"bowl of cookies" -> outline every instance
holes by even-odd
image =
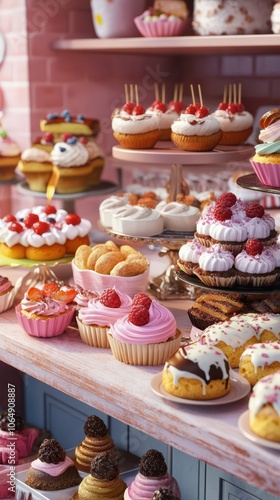
[[[111,240],[93,246],[81,245],[76,252],[72,264],[73,277],[75,286],[100,293],[106,288],[116,287],[120,291],[127,294],[133,298],[136,293],[147,291],[149,276],[149,262],[146,256],[129,245],[122,245],[118,246]]]

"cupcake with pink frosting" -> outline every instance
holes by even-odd
[[[44,491],[57,491],[79,485],[82,479],[72,459],[67,456],[65,451],[59,443],[54,439],[45,439],[39,448],[38,457],[37,459],[32,461],[27,473],[26,484],[32,488]]]
[[[23,298],[19,305],[15,308],[18,321],[27,334],[31,336],[46,338],[57,336],[63,333],[67,328],[71,322],[75,312],[75,306],[73,302],[77,292],[74,288],[64,286],[60,287],[56,282],[48,282],[40,286],[32,287],[25,293]]]
[[[159,489],[168,490],[172,494],[179,499],[181,499],[181,494],[179,486],[175,478],[168,473],[166,462],[162,453],[153,449],[149,449],[142,457],[140,461],[140,469],[132,483],[126,488],[124,495],[124,500],[151,500],[155,492]]]
[[[105,348],[111,348],[107,337],[109,326],[119,319],[123,318],[131,309],[132,301],[131,297],[126,294],[121,292],[115,287],[104,290],[102,294],[98,297],[90,299],[86,307],[81,307],[78,313],[77,322],[81,338],[83,342],[91,346]]]
[[[169,309],[168,309],[155,300],[151,300],[146,294],[137,294],[133,300],[130,312],[122,318],[118,319],[115,323],[110,325],[110,329],[108,333],[108,338],[112,352],[115,358],[124,363],[128,364],[144,366],[157,366],[163,364],[178,348],[180,344],[181,333],[177,327],[175,318]]]
[[[198,265],[200,256],[207,249],[196,239],[192,239],[194,240],[188,242],[182,246],[179,250],[178,258],[177,263],[180,269],[187,274],[191,276],[194,270]]]
[[[236,282],[236,277],[234,267],[234,257],[232,253],[226,250],[220,245],[216,244],[204,251],[199,258],[198,266],[193,269],[193,273],[205,284],[210,287],[225,287],[230,288],[234,286]]]
[[[1,313],[7,310],[12,307],[15,297],[16,291],[12,283],[7,277],[1,276],[0,277],[0,313]]]
[[[236,256],[234,264],[236,271],[236,284],[243,286],[270,286],[277,280],[278,274],[277,263],[272,253],[269,249],[269,247],[264,247],[260,240],[252,238],[247,240],[244,250]]]

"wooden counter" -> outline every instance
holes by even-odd
[[[86,345],[82,342],[76,329],[69,329],[59,337],[48,339],[38,339],[30,337],[19,327],[13,310],[2,313],[0,319],[1,330],[0,339],[0,359],[30,375],[124,422],[190,455],[217,467],[243,480],[248,483],[277,496],[280,490],[280,456],[278,451],[262,447],[246,439],[240,432],[237,425],[239,416],[247,409],[248,396],[239,402],[214,406],[191,406],[169,402],[154,394],[150,387],[151,377],[161,371],[161,367],[136,367],[123,364],[114,359],[109,350],[96,349]],[[166,301],[178,320],[178,326],[183,328],[184,333],[190,328],[186,312],[188,301]]]

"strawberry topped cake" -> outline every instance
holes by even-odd
[[[190,151],[208,151],[214,149],[221,140],[223,134],[219,122],[209,111],[205,106],[198,103],[189,105],[184,111],[182,111],[179,118],[172,123],[171,128],[171,141],[180,149]]]
[[[114,356],[119,360],[127,364],[142,365],[158,365],[163,364],[171,353],[179,346],[180,342],[181,334],[177,327],[175,319],[171,312],[157,301],[147,298],[146,294],[142,293],[140,295],[136,295],[133,300],[130,312],[110,325],[108,336],[109,342]]]
[[[219,104],[217,109],[212,115],[219,121],[223,134],[220,144],[225,145],[238,145],[244,143],[248,138],[252,132],[253,128],[253,118],[252,114],[245,110],[244,104],[241,101],[241,91],[239,85],[239,94],[238,99],[235,85],[234,84],[233,89],[234,99],[231,98],[232,91],[230,85],[229,90],[230,95],[227,103],[226,98]],[[226,95],[226,88],[224,93]]]
[[[58,209],[50,204],[46,206],[36,206],[30,209],[25,209],[18,211],[15,215],[11,214],[7,214],[3,219],[0,219],[0,255],[14,259],[28,259],[38,261],[48,261],[62,258],[68,254],[74,254],[77,248],[82,244],[89,244],[89,233],[91,228],[91,224],[89,220],[81,218],[76,213],[69,213],[63,209]]]
[[[153,147],[158,140],[160,136],[158,117],[154,115],[148,114],[143,106],[139,104],[138,99],[136,95],[136,103],[133,102],[133,96],[131,93],[130,100],[126,96],[126,102],[121,109],[116,109],[112,116],[112,125],[113,135],[121,147],[132,149],[148,149]]]

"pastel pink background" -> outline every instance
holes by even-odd
[[[95,37],[89,0],[1,0],[0,28],[5,35],[7,46],[5,59],[0,68],[0,85],[4,94],[4,113],[3,126],[22,148],[29,147],[34,139],[40,134],[39,120],[50,112],[60,112],[67,107],[73,114],[80,113],[100,120],[102,130],[98,140],[107,154],[111,154],[111,147],[115,142],[112,136],[110,121],[111,113],[115,107],[124,101],[124,83],[138,83],[141,103],[148,106],[154,98],[154,74],[160,72],[162,81],[166,83],[167,99],[172,99],[174,83],[184,81],[185,88],[184,103],[190,101],[189,85],[201,83],[205,105],[215,106],[222,98],[224,84],[238,82],[242,82],[242,99],[247,109],[253,113],[261,105],[274,105],[279,102],[280,72],[279,55],[216,55],[172,56],[113,54],[95,53],[91,51],[62,51],[52,49],[52,42],[59,39]],[[116,175],[108,163],[103,177],[115,179]],[[2,196],[8,200],[6,190]],[[21,200],[17,195],[17,204]]]

